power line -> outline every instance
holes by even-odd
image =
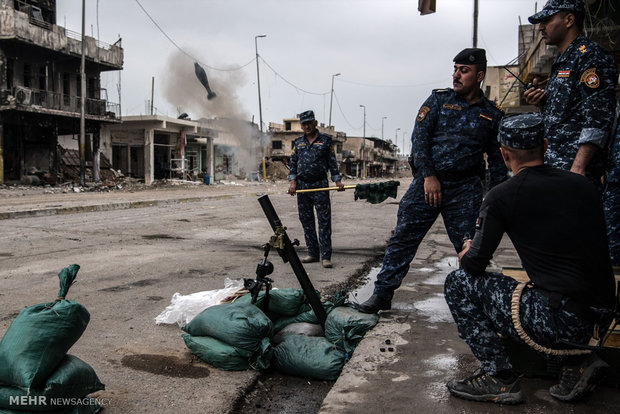
[[[146,15],[151,21],[158,29],[178,50],[193,60],[206,67],[213,70],[226,72],[230,72],[239,70],[245,67],[254,62],[256,58],[252,58],[249,62],[241,66],[235,68],[231,68],[227,69],[214,67],[199,61],[199,60],[179,46],[161,27],[153,18],[142,5],[139,0],[135,0],[138,5]]]
[[[364,127],[354,127],[349,121],[344,114],[344,113],[340,104],[336,93],[334,91],[334,96],[338,107],[342,116],[345,120],[345,121],[349,126],[351,129],[356,130],[361,129]]]
[[[322,93],[312,92],[302,89],[286,79],[271,66],[269,64],[263,57],[259,55],[260,60],[262,60],[265,65],[278,77],[291,86],[297,90],[311,95],[318,95],[318,96],[331,94],[330,93],[330,91]]]

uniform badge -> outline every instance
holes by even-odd
[[[493,121],[493,118],[491,116],[481,113],[480,112],[480,117],[489,121]]]
[[[580,47],[579,45],[579,51],[583,54],[584,54],[588,51],[585,45],[581,45]]]
[[[417,116],[417,120],[418,122],[422,122],[426,117],[427,113],[430,112],[430,108],[426,106],[422,106],[424,107],[421,107]]]
[[[559,78],[566,78],[570,77],[571,70],[564,70],[562,71],[558,71],[557,76]]]
[[[456,110],[458,111],[462,110],[462,107],[458,105],[449,104],[445,104],[444,103],[443,108],[452,110]]]
[[[475,228],[476,230],[480,230],[482,227],[483,219],[482,217],[478,217],[476,221]]]
[[[592,68],[588,69],[581,75],[580,82],[585,84],[588,87],[594,89],[594,88],[598,88],[600,85],[600,80],[597,74],[596,73],[596,68]]]

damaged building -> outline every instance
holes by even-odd
[[[398,161],[396,153],[396,146],[390,141],[372,137],[347,137],[345,133],[336,131],[333,126],[326,127],[323,123],[317,127],[320,132],[328,134],[333,137],[335,153],[340,172],[346,175],[360,177],[364,176],[362,172],[364,164],[366,168],[365,177],[380,177],[394,175]],[[269,123],[269,133],[271,137],[271,145],[267,147],[267,155],[271,169],[279,174],[276,178],[286,178],[293,141],[304,133],[301,127],[299,117],[283,119],[283,124]]]
[[[56,25],[56,0],[0,0],[0,183],[16,181],[29,174],[44,174],[46,180],[52,184],[62,177],[61,166],[63,151],[59,143],[59,137],[74,137],[79,136],[82,100],[81,75],[82,35]],[[100,85],[101,72],[122,70],[123,50],[119,40],[114,44],[106,44],[86,35],[84,43],[86,90],[84,99],[87,158],[87,166],[98,163],[98,153],[106,148],[100,148],[100,129],[102,125],[120,123],[120,105],[108,101],[107,93]]]
[[[239,120],[222,118],[191,120],[186,117],[176,118],[159,115],[124,116],[122,124],[109,124],[102,127],[101,137],[103,152],[111,161],[112,167],[126,176],[144,180],[145,184],[150,185],[156,180],[176,178],[194,180],[208,176],[210,182],[234,178],[242,179],[256,177],[261,151],[258,128],[255,124]]]

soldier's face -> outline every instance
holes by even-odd
[[[567,31],[567,20],[568,14],[560,12],[540,22],[538,29],[541,33],[542,37],[548,45],[557,45],[565,38]]]
[[[478,87],[478,82],[480,82],[484,76],[483,72],[477,72],[477,67],[474,65],[470,65],[454,64],[453,81],[453,85],[454,91],[458,94],[466,95],[474,90]]]
[[[312,121],[306,122],[305,122],[301,124],[302,129],[306,135],[312,135],[316,129],[317,123],[316,119]]]

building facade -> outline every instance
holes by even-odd
[[[56,0],[0,0],[0,182],[19,180],[23,175],[35,172],[47,172],[52,179],[61,178],[59,169],[61,154],[58,142],[58,136],[76,135],[80,133],[80,125],[82,98],[80,73],[82,48],[81,34],[72,32],[56,24]],[[123,50],[119,41],[112,45],[103,43],[91,37],[85,37],[84,47],[86,83],[85,104],[85,130],[92,142],[86,142],[85,147],[93,149],[89,162],[97,164],[99,151],[100,125],[120,122],[120,106],[108,101],[106,91],[100,87],[100,76],[101,72],[121,70],[123,63]]]

